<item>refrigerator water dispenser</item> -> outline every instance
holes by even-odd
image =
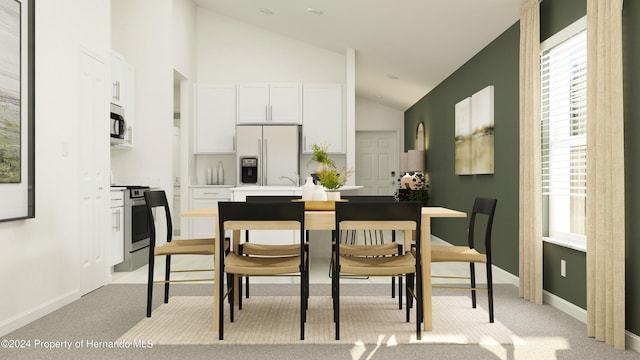
[[[258,184],[258,161],[257,157],[240,157],[241,177],[241,184]]]

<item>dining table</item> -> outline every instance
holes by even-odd
[[[460,218],[468,215],[464,212],[444,207],[426,206],[422,208],[421,229],[421,252],[423,301],[423,331],[432,331],[432,294],[431,271],[431,219],[436,218]],[[305,210],[305,230],[335,230],[335,211],[329,210]],[[180,213],[181,217],[210,217],[215,219],[215,248],[219,249],[219,239],[223,238],[219,235],[218,216],[218,208],[199,208]],[[218,311],[220,298],[219,287],[214,285],[214,293],[213,330],[218,332]],[[222,271],[219,260],[214,261],[214,278],[215,284],[220,284]],[[404,231],[404,248],[409,250],[414,239],[412,231]],[[232,240],[239,239],[240,231],[245,228],[241,225],[236,228],[232,228]]]

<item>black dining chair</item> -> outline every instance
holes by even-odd
[[[245,232],[245,242],[241,250],[243,255],[250,255],[258,251],[264,254],[264,251],[268,250],[271,256],[284,255],[291,252],[290,246],[280,245],[267,245],[265,244],[261,245],[259,250],[250,242],[248,229]],[[251,195],[246,197],[246,202],[285,202],[285,203],[301,199],[301,196],[291,195]],[[250,282],[249,277],[244,277],[245,298],[246,296],[247,300],[250,296]],[[242,289],[243,277],[239,277],[239,309],[242,309]],[[306,238],[309,239],[309,232],[306,230]],[[306,246],[308,249],[308,244]]]
[[[174,240],[172,237],[173,232],[171,215],[165,191],[161,190],[152,190],[144,193],[150,233],[149,261],[148,268],[147,295],[147,303],[146,316],[151,317],[152,310],[153,288],[154,283],[164,283],[164,303],[168,303],[170,284],[176,282],[213,281],[213,277],[201,278],[195,278],[180,280],[171,279],[171,273],[178,272],[183,273],[209,271],[213,271],[213,269],[194,269],[172,270],[171,265],[172,257],[178,255],[203,255],[213,257],[216,253],[215,249],[214,238],[204,239],[188,239]],[[166,234],[166,243],[158,245],[157,234],[159,230],[155,220],[155,215],[160,215],[164,211],[166,228],[163,230]],[[165,256],[165,275],[163,280],[154,280],[155,260],[156,256]],[[228,251],[230,242],[226,239],[220,244],[224,247],[223,251]]]
[[[396,231],[391,231],[391,241],[385,244],[385,231],[368,229],[359,231],[342,231],[334,237],[339,240],[342,255],[361,256],[377,256],[400,255],[403,250],[403,244],[396,242]],[[391,195],[343,195],[341,198],[349,202],[367,203],[386,202],[396,202],[395,196]],[[398,297],[399,309],[402,309],[402,277],[398,276]],[[396,277],[391,277],[391,288],[392,298],[396,298]],[[359,243],[358,233],[362,235],[362,244]]]
[[[306,311],[308,303],[308,280],[307,253],[305,247],[304,214],[304,203],[300,202],[218,202],[220,234],[228,230],[299,230],[298,243],[291,246],[287,245],[288,251],[273,255],[267,247],[265,252],[261,252],[261,236],[252,236],[252,242],[255,252],[248,256],[231,252],[227,255],[218,257],[221,270],[232,277],[227,277],[228,289],[225,296],[229,297],[230,309],[230,321],[234,322],[234,284],[233,277],[266,276],[300,276],[300,339],[304,340],[305,336],[304,325],[306,321]],[[219,305],[219,339],[223,341],[224,317],[224,302],[220,298]],[[224,294],[224,286],[220,282],[219,287],[220,294]]]
[[[470,273],[470,277],[445,276],[433,275],[432,277],[436,278],[440,277],[450,279],[459,279],[470,280],[470,286],[461,288],[456,286],[444,285],[433,285],[432,288],[446,288],[456,290],[470,290],[472,297],[472,307],[476,309],[476,290],[480,290],[487,291],[488,296],[489,319],[492,324],[494,320],[493,286],[492,267],[491,244],[493,222],[497,201],[497,199],[477,197],[474,202],[467,233],[467,245],[459,246],[439,245],[431,247],[431,259],[432,263],[439,262],[460,262],[469,263]],[[478,214],[487,218],[484,224],[484,243],[485,253],[480,253],[476,246],[475,237]],[[481,288],[476,286],[475,267],[475,263],[485,263],[486,267],[487,286]]]
[[[369,229],[374,230],[393,230],[416,231],[416,245],[415,254],[411,251],[400,255],[380,256],[353,256],[341,254],[341,246],[333,246],[333,262],[332,291],[334,306],[334,315],[336,340],[340,340],[340,275],[388,276],[393,277],[402,275],[406,276],[405,289],[407,297],[405,308],[406,314],[406,321],[410,322],[410,304],[414,297],[417,303],[417,313],[416,324],[417,339],[421,339],[422,299],[420,252],[420,235],[422,202],[340,202],[335,205],[335,217],[336,231]],[[416,278],[415,287],[412,287]]]

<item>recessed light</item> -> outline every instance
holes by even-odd
[[[265,8],[259,8],[259,11],[264,14],[267,15],[271,15],[275,14],[269,9]]]
[[[387,77],[390,79],[394,80],[398,80],[400,78],[397,75],[393,74],[387,74]]]
[[[324,12],[318,9],[312,8],[307,8],[307,11],[310,13],[317,15],[322,15],[323,13]]]

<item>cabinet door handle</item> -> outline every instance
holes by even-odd
[[[267,150],[267,140],[265,137],[263,145],[263,159],[262,163],[263,163],[262,167],[264,175],[263,176],[264,181],[263,185],[268,185],[267,183],[268,179],[267,168],[268,168],[267,163],[268,159]]]
[[[120,81],[116,81],[115,84],[116,96],[114,97],[118,100],[120,100]]]
[[[268,122],[270,121],[269,116],[269,107],[267,104],[265,107],[265,121]]]
[[[205,192],[202,194],[207,195],[219,195],[219,193],[217,192]]]

